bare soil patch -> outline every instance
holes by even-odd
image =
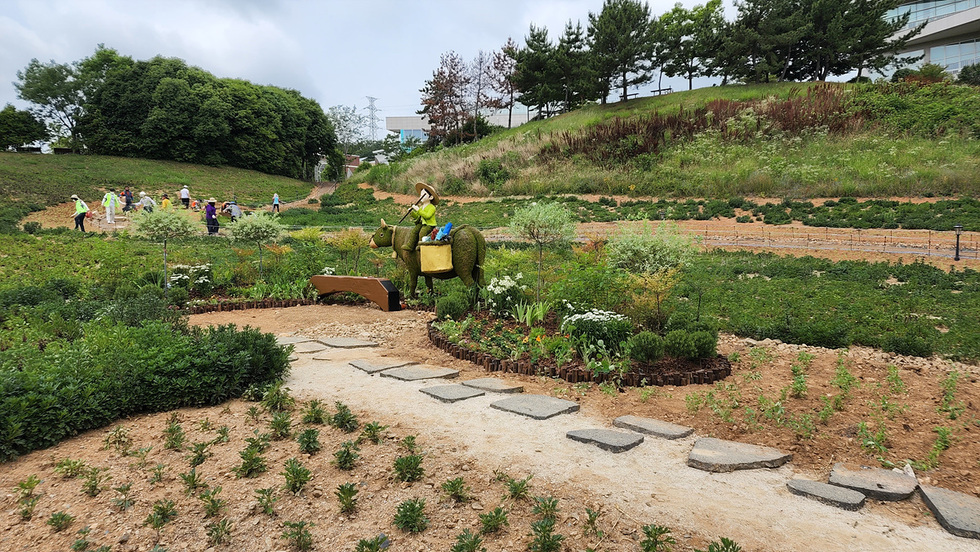
[[[908,391],[889,397],[902,407],[888,423],[888,457],[924,459],[935,437],[934,425],[953,426],[953,446],[939,457],[939,467],[921,475],[933,484],[977,495],[977,368],[955,365],[962,374],[956,396],[966,409],[957,422],[942,419],[936,411],[939,381],[952,366],[944,361],[897,357],[872,350],[850,349],[843,359],[860,384],[817,439],[797,439],[790,430],[770,426],[750,428],[744,418],[725,424],[706,407],[693,414],[685,406],[685,394],[717,390],[712,386],[646,388],[608,395],[597,388],[534,376],[500,375],[532,392],[578,401],[581,412],[540,422],[489,409],[485,396],[448,406],[423,396],[416,389],[443,382],[408,383],[368,375],[345,365],[349,359],[395,357],[461,370],[459,380],[488,376],[469,362],[456,360],[428,344],[425,327],[432,314],[413,311],[385,313],[371,306],[317,306],[212,313],[190,317],[193,324],[247,324],[275,334],[371,339],[380,346],[369,350],[333,350],[330,362],[315,362],[306,354],[296,363],[287,383],[299,400],[323,399],[329,414],[338,400],[350,406],[362,424],[376,420],[389,427],[381,444],[363,443],[355,470],[347,473],[331,465],[333,452],[354,435],[319,425],[322,452],[311,456],[300,454],[295,440],[274,441],[266,456],[269,470],[255,478],[235,478],[245,439],[268,430],[269,414],[254,420],[246,413],[255,403],[234,400],[222,406],[176,412],[190,443],[212,440],[218,427],[229,426],[230,441],[209,447],[210,456],[196,471],[228,503],[219,517],[205,519],[202,500],[185,494],[180,474],[189,473],[188,453],[163,449],[163,434],[170,412],[120,420],[136,448],[153,446],[141,468],[134,457],[101,448],[111,428],[93,431],[4,465],[0,485],[4,490],[0,550],[68,550],[86,525],[93,548],[105,544],[116,550],[148,550],[157,544],[172,550],[288,550],[290,543],[280,538],[285,521],[313,521],[314,549],[352,551],[358,540],[385,533],[396,550],[447,550],[460,532],[480,528],[479,515],[500,506],[509,511],[510,524],[501,534],[484,538],[487,550],[517,552],[528,547],[533,502],[506,498],[501,473],[519,479],[531,476],[531,495],[559,498],[558,532],[566,537],[564,550],[636,551],[643,524],[670,525],[682,551],[701,547],[725,535],[749,550],[974,550],[975,541],[953,537],[941,529],[917,497],[901,503],[871,503],[861,512],[845,512],[788,494],[783,485],[792,476],[825,480],[834,461],[875,464],[855,443],[854,426],[870,412],[865,403],[880,401],[890,364],[896,366]],[[610,426],[613,418],[627,414],[657,418],[695,427],[698,435],[734,439],[794,451],[793,463],[778,469],[712,475],[683,466],[694,438],[668,442],[651,438],[628,453],[612,454],[564,438],[566,430]],[[744,401],[752,402],[757,392],[772,397],[791,379],[790,367],[802,350],[812,354],[807,398],[787,400],[787,410],[818,409],[835,371],[839,352],[724,337],[719,347],[722,354],[741,353],[728,383],[738,384]],[[94,498],[81,494],[81,480],[60,478],[52,468],[65,457],[108,469],[110,488],[131,481],[134,505],[123,512],[111,502],[120,495],[108,487]],[[299,496],[278,490],[274,518],[263,514],[256,505],[255,490],[282,486],[284,461],[295,456],[315,474],[313,480]],[[406,453],[399,442],[413,434],[424,453],[425,476],[419,482],[403,483],[393,478],[393,460]],[[411,498],[425,498],[430,527],[420,535],[407,534],[391,525],[398,503]],[[32,520],[20,520],[14,488],[33,473],[43,480],[36,490],[41,496]],[[159,532],[143,524],[154,502],[173,499],[179,515]],[[347,481],[358,485],[359,511],[341,516],[334,490]],[[456,504],[442,495],[441,483],[459,476],[471,487],[474,501]],[[230,545],[209,546],[206,526],[224,517],[233,522]],[[604,511],[598,522],[604,538],[583,533],[586,507]],[[44,522],[57,511],[68,511],[76,520],[67,530],[56,532]],[[752,365],[748,360],[752,347],[771,351],[772,359]],[[162,485],[148,483],[156,465],[165,465]],[[318,427],[300,423],[300,411],[293,413],[294,428]]]

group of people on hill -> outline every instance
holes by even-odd
[[[106,214],[106,222],[114,225],[117,208],[124,212],[141,210],[148,213],[152,212],[158,207],[163,210],[172,210],[174,206],[167,193],[162,193],[160,205],[150,196],[143,191],[139,191],[139,198],[136,202],[130,187],[126,186],[122,192],[117,194],[115,188],[110,187],[103,197],[101,202]],[[93,216],[90,207],[76,194],[72,194],[71,198],[74,202],[75,210],[73,216],[75,223],[75,229],[85,232],[84,223],[85,219]],[[216,205],[217,200],[211,196],[203,207],[208,235],[217,235],[219,226],[217,217],[218,213]],[[184,185],[178,193],[182,208],[197,211],[202,209],[201,202],[191,198],[188,186]],[[223,204],[221,212],[229,214],[232,223],[243,215],[243,211],[236,201],[228,201]],[[280,212],[280,199],[277,192],[273,194],[272,212]]]

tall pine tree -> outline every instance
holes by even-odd
[[[643,84],[652,80],[651,72],[654,47],[649,6],[636,0],[604,0],[603,9],[599,14],[589,13],[589,24],[588,33],[591,50],[597,72],[597,78],[602,82],[615,83],[620,92],[621,99],[625,101],[628,96],[629,87]]]

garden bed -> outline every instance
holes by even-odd
[[[432,344],[458,359],[465,360],[483,367],[486,371],[557,377],[572,383],[590,382],[594,383],[615,382],[617,386],[636,387],[647,385],[663,386],[667,385],[678,386],[693,384],[711,384],[722,380],[731,374],[731,362],[721,355],[705,359],[687,359],[666,357],[654,363],[645,364],[634,361],[625,373],[611,372],[602,373],[586,369],[585,364],[578,359],[558,365],[553,358],[533,358],[526,352],[516,359],[509,358],[503,359],[478,349],[476,344],[462,345],[451,342],[431,321],[428,325],[428,336]],[[520,325],[509,321],[512,330]],[[552,334],[557,328],[551,328]]]

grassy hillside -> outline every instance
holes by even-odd
[[[305,198],[312,187],[309,183],[293,179],[234,168],[214,167],[173,162],[114,157],[79,155],[49,155],[0,153],[0,197],[19,203],[37,204],[43,206],[67,201],[71,194],[76,193],[88,202],[98,201],[111,185],[119,191],[128,185],[135,194],[145,191],[159,201],[160,193],[168,192],[173,200],[182,186],[187,185],[193,197],[206,198],[212,196],[224,200],[235,198],[242,204],[270,204],[273,192],[278,192],[284,202]]]
[[[637,196],[704,197],[762,196],[788,198],[855,196],[977,195],[980,190],[980,146],[978,142],[980,97],[972,87],[938,85],[920,90],[867,88],[811,83],[784,83],[768,85],[712,87],[602,106],[592,106],[548,120],[532,122],[470,145],[433,152],[390,168],[379,168],[356,176],[386,190],[409,191],[418,180],[435,184],[446,193],[499,195],[557,193],[627,194]],[[663,143],[653,151],[645,150],[652,119],[678,118],[680,124],[652,130]]]

